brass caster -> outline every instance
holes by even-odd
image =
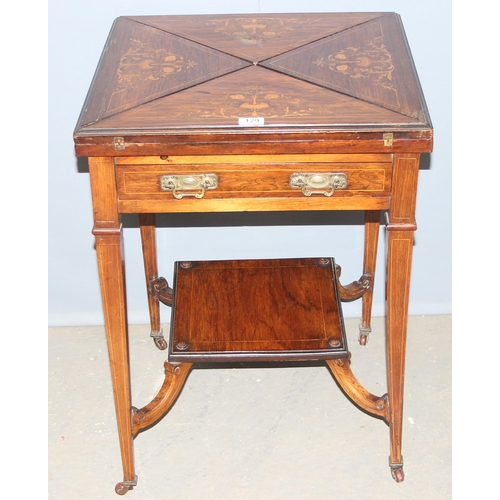
[[[359,326],[359,336],[358,341],[361,346],[365,346],[367,343],[369,334],[371,333],[371,327],[369,326],[365,326],[364,327],[362,323]]]
[[[130,490],[137,484],[137,477],[136,475],[134,481],[127,481],[119,482],[115,487],[115,492],[119,495],[124,495]]]
[[[389,462],[393,479],[398,483],[400,483],[404,481],[403,461],[402,458],[400,462]]]
[[[165,350],[167,347],[167,343],[163,335],[163,329],[161,328],[157,331],[151,331],[150,335],[153,339],[154,343],[159,350]]]
[[[165,350],[167,347],[167,343],[165,339],[161,338],[154,338],[154,343],[159,350]]]
[[[399,483],[403,482],[404,480],[404,473],[403,469],[396,469],[392,471],[392,475],[396,482]]]
[[[119,495],[124,495],[128,492],[131,487],[130,486],[126,486],[122,483],[120,481],[115,487],[115,492]]]

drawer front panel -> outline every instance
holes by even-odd
[[[158,202],[165,204],[165,211],[183,211],[182,205],[188,211],[195,210],[189,207],[194,203],[201,203],[246,200],[275,200],[278,204],[276,209],[289,209],[286,200],[295,200],[303,210],[314,209],[324,204],[327,210],[334,199],[343,199],[345,204],[350,199],[379,199],[379,203],[390,197],[392,161],[387,161],[389,155],[357,156],[343,155],[314,155],[313,159],[322,161],[294,161],[297,157],[285,158],[281,155],[278,162],[276,157],[269,155],[262,157],[253,156],[238,158],[229,156],[217,159],[202,157],[199,163],[190,157],[187,163],[181,163],[182,157],[177,161],[153,164],[145,163],[143,158],[136,162],[130,157],[117,162],[117,178],[120,204],[126,208],[130,202],[141,205],[153,201],[157,211]],[[329,162],[324,159],[344,160]],[[307,205],[311,202],[314,206],[309,209]],[[360,162],[360,158],[371,161]]]

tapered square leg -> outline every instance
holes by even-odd
[[[387,228],[387,297],[387,363],[390,439],[390,456],[389,461],[393,477],[399,482],[403,481],[402,432],[407,323],[414,232],[416,228],[415,217],[415,208],[419,163],[419,154],[399,154],[394,157],[393,182],[393,192]]]
[[[89,158],[90,175],[93,198],[95,241],[107,340],[117,422],[123,469],[123,481],[117,485],[117,493],[122,494],[136,484],[133,449],[129,355],[125,281],[122,234],[115,187],[114,162],[113,158]]]
[[[365,211],[365,233],[364,252],[363,275],[370,276],[371,280],[370,288],[362,295],[362,314],[361,323],[359,329],[359,344],[366,345],[371,328],[371,318],[372,312],[373,294],[379,234],[381,211]]]
[[[161,326],[160,317],[160,308],[158,294],[160,287],[164,286],[163,281],[158,279],[157,255],[156,246],[155,221],[155,214],[146,213],[148,214],[139,214],[140,229],[143,255],[144,266],[148,297],[148,304],[151,328],[151,335],[157,347],[161,350],[165,350],[167,346]]]

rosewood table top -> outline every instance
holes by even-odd
[[[392,133],[390,152],[429,152],[432,148],[432,127],[400,18],[395,13],[318,13],[314,14],[275,14],[118,17],[114,22],[75,131],[76,153],[82,156],[112,156],[162,153],[168,146],[170,154],[204,153],[231,147],[231,152],[250,152],[255,143],[269,142],[271,152],[330,152],[344,148],[358,152],[388,152],[388,143],[383,141],[383,134]]]

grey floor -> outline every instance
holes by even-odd
[[[391,478],[388,465],[389,437],[386,424],[361,412],[342,393],[325,366],[313,366],[193,369],[173,409],[156,426],[138,435],[134,442],[138,485],[124,496],[132,500],[242,500],[403,499],[450,499],[451,493],[451,316],[410,317],[409,323],[405,399],[403,453],[405,465],[405,482],[398,484]],[[113,486],[122,479],[121,466],[104,329],[100,327],[49,328],[49,496],[50,500],[117,499]],[[140,408],[153,398],[163,382],[165,353],[156,348],[149,337],[149,326],[131,326],[132,404]],[[357,344],[357,320],[346,319],[353,371],[362,384],[373,393],[381,396],[386,390],[383,320],[375,317],[371,338],[364,348]]]

